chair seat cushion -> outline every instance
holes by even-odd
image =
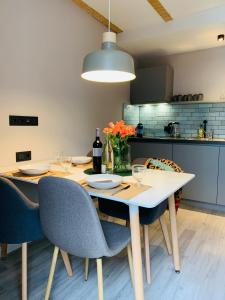
[[[127,246],[131,239],[130,232],[129,228],[126,227],[121,225],[110,222],[105,221],[101,221],[102,228],[105,236],[105,238],[111,253],[110,252],[108,256],[113,256],[119,253],[120,252]]]

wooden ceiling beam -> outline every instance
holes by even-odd
[[[77,5],[84,10],[94,18],[105,26],[108,27],[108,19],[106,18],[101,14],[93,8],[84,2],[85,1],[79,0],[71,0]],[[124,31],[113,23],[110,23],[111,30],[116,33],[120,33]]]
[[[173,20],[172,16],[169,13],[166,9],[161,3],[159,0],[147,0],[150,4],[161,17],[165,22],[167,22]]]

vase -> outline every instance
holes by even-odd
[[[102,157],[101,173],[104,174],[111,174],[113,171],[113,152],[110,138],[106,134],[105,142],[103,146]]]
[[[113,151],[113,172],[116,173],[120,173],[125,172],[131,169],[131,162],[130,149],[130,145],[128,145],[126,141],[120,140],[118,142],[114,142],[112,147]]]

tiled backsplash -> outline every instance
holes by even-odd
[[[162,136],[166,135],[164,132],[164,126],[170,122],[177,121],[180,123],[180,132],[183,137],[197,137],[197,131],[200,125],[204,120],[208,120],[207,129],[210,130],[214,130],[214,137],[221,138],[225,138],[225,103],[201,103],[171,104],[163,103],[161,104],[149,104],[141,106],[131,105],[124,105],[124,112],[123,119],[128,123],[136,126],[139,121],[144,124],[144,135],[149,135]]]

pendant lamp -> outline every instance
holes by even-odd
[[[125,82],[130,81],[136,78],[134,68],[134,62],[132,57],[127,53],[123,51],[119,50],[116,44],[116,34],[110,31],[110,0],[109,1],[109,19],[108,32],[103,32],[103,39],[102,46],[101,50],[94,52],[89,53],[84,59],[83,66],[82,78],[90,81],[112,83],[121,82]]]

